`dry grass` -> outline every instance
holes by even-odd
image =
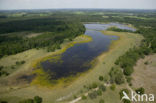
[[[26,37],[30,38],[38,36],[42,34],[43,33],[32,33],[26,36]]]
[[[135,71],[132,76],[133,78],[132,85],[133,83],[133,88],[137,88],[141,87],[145,88],[145,92],[149,94],[153,94],[156,95],[156,79],[155,81],[156,77],[156,54],[152,55],[147,56],[143,59],[138,60],[137,64],[134,68]]]

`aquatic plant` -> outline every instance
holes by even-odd
[[[54,74],[50,73],[49,75],[49,72],[44,71],[42,65],[41,67],[41,63],[45,61],[54,62],[61,62],[61,54],[63,53],[69,48],[75,45],[76,44],[80,43],[84,43],[92,41],[92,38],[90,36],[84,35],[80,35],[82,36],[78,36],[74,41],[69,42],[66,46],[59,50],[51,53],[52,54],[42,58],[40,58],[35,61],[32,63],[32,67],[34,68],[33,74],[37,75],[36,76],[34,80],[33,80],[31,84],[34,85],[46,86],[51,87],[55,85],[56,84],[66,83],[63,85],[67,85],[68,83],[68,81],[74,80],[74,79],[81,74],[77,73],[77,75],[73,77],[72,75],[69,76],[65,78],[64,77],[57,80],[55,80],[53,79],[52,81],[51,76]],[[91,62],[91,66],[93,63],[94,62]]]

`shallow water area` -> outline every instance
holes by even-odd
[[[50,74],[50,78],[55,80],[60,78],[65,77],[76,75],[77,73],[81,73],[86,71],[91,68],[92,64],[91,61],[92,61],[98,56],[102,53],[108,51],[110,45],[112,41],[113,40],[117,40],[118,38],[117,36],[105,35],[100,32],[102,30],[106,30],[108,27],[115,26],[119,28],[124,29],[135,31],[135,29],[129,27],[121,24],[115,23],[103,24],[99,24],[93,23],[95,24],[84,24],[86,28],[85,36],[86,35],[90,36],[92,37],[92,41],[87,43],[76,44],[72,47],[67,49],[65,52],[60,55],[60,59],[56,60],[48,60],[42,62],[41,65],[44,71]]]

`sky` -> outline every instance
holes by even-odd
[[[61,8],[97,8],[114,9],[156,9],[156,0],[0,0],[0,10],[21,9],[49,9],[56,8],[54,9]]]

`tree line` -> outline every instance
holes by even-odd
[[[10,55],[14,54],[27,50],[34,48],[42,48],[47,47],[48,49],[48,51],[52,51],[56,49],[56,48],[60,48],[60,44],[67,38],[71,40],[77,36],[82,34],[85,32],[85,28],[83,24],[79,22],[75,21],[58,20],[56,19],[52,20],[48,18],[43,18],[45,19],[39,19],[23,20],[13,21],[2,23],[0,23],[0,33],[20,32],[25,31],[38,32],[42,32],[44,33],[40,35],[35,37],[30,38],[26,37],[23,36],[21,32],[21,35],[12,34],[8,35],[0,35],[0,57],[2,57],[5,55]]]

